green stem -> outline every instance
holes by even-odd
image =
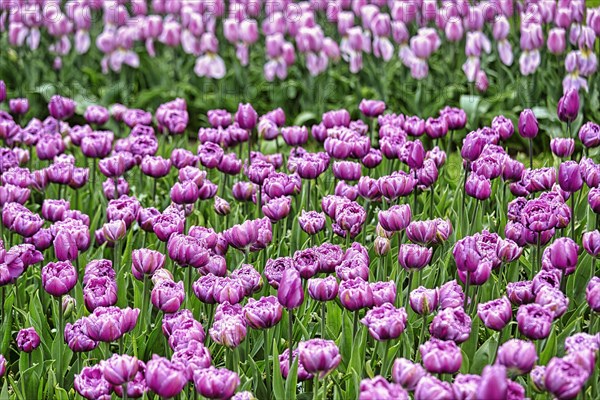
[[[358,328],[359,312],[359,310],[355,310],[354,312],[353,327],[353,337],[356,337],[357,332]]]
[[[62,344],[62,337],[64,329],[63,327],[64,315],[64,311],[62,305],[62,295],[57,299],[59,300],[58,307],[58,319],[57,330],[56,334]],[[59,388],[63,386],[63,368],[62,364],[63,360],[63,352],[59,350],[57,357],[57,375]]]
[[[288,354],[289,369],[291,372],[293,361],[292,351],[293,347],[293,309],[289,309],[288,312],[288,348],[289,352]]]
[[[529,139],[529,153],[530,169],[533,169],[533,140],[531,139]]]
[[[321,307],[321,337],[322,339],[326,339],[326,302],[322,302]]]
[[[317,400],[318,399],[319,383],[319,378],[318,374],[315,374],[314,380],[313,399],[313,400]]]
[[[463,309],[466,310],[467,308],[468,301],[469,297],[470,279],[470,272],[468,271],[467,273],[465,285],[465,296],[464,300]]]
[[[575,240],[575,221],[576,217],[575,208],[575,194],[571,193],[571,219],[570,224],[571,222],[571,238],[574,242]]]
[[[270,360],[271,353],[270,348],[270,343],[269,338],[268,329],[263,330],[264,338],[264,363],[265,367],[266,379],[267,392],[269,395],[272,391],[271,377]],[[270,394],[269,397],[270,399]]]
[[[186,283],[187,287],[186,289],[187,303],[187,308],[191,310],[192,310],[192,295],[193,291],[192,290],[192,282],[193,278],[192,271],[193,266],[188,266],[186,271],[187,275]]]

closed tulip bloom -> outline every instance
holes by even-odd
[[[491,196],[491,181],[483,176],[477,174],[473,172],[471,172],[468,177],[465,186],[465,192],[466,194],[479,200],[485,200]]]
[[[392,369],[392,377],[394,381],[409,391],[413,391],[416,387],[421,379],[427,375],[427,373],[423,367],[419,364],[403,358],[397,358],[394,363]]]
[[[553,154],[561,158],[570,158],[574,151],[575,143],[574,139],[568,138],[553,138],[550,143],[550,147]]]
[[[438,139],[443,137],[447,134],[448,130],[448,125],[446,119],[442,116],[438,118],[428,118],[425,123],[425,129],[427,136],[433,139]]]
[[[417,180],[413,177],[402,171],[400,171],[388,176],[384,176],[378,179],[379,192],[389,201],[392,201],[400,197],[406,196],[411,193],[417,184]]]
[[[528,139],[534,139],[537,135],[539,130],[538,123],[537,119],[531,109],[525,109],[520,114],[518,123],[519,133],[522,137]]]
[[[125,354],[126,355],[113,354],[110,358],[101,362],[104,378],[113,385],[118,386],[133,380],[139,369],[139,360],[135,357],[130,356]]]
[[[342,305],[350,311],[355,311],[364,308],[371,307],[374,303],[372,290],[369,284],[365,280],[360,277],[356,277],[356,278],[343,281],[340,283],[338,296]]]
[[[396,309],[392,303],[385,303],[380,306],[377,306],[367,312],[365,316],[361,321],[368,329],[370,334],[375,340],[384,341],[398,338],[406,328],[407,320],[407,314],[404,308]]]
[[[333,164],[333,173],[336,178],[342,180],[350,181],[359,180],[361,176],[361,164],[357,162],[349,161],[335,161]]]
[[[508,239],[498,241],[496,248],[496,253],[499,259],[503,262],[508,263],[513,262],[519,259],[523,252],[523,248],[513,241]]]
[[[436,240],[437,230],[437,222],[433,220],[427,221],[412,221],[406,229],[406,234],[411,242],[427,246],[432,244]]]
[[[465,341],[469,338],[471,330],[471,319],[461,308],[447,308],[440,311],[434,318],[429,328],[431,335],[436,338],[443,340],[451,340],[457,343],[461,343]]]
[[[43,267],[41,273],[42,281],[42,285],[47,292],[52,295],[58,297],[65,295],[74,287],[77,282],[77,271],[70,261],[60,261],[55,263],[50,263]]]
[[[210,399],[222,399],[231,398],[240,383],[239,377],[235,372],[222,368],[217,369],[217,368],[211,366],[211,367],[195,371],[193,376],[194,386],[197,392],[203,396]]]
[[[36,349],[40,343],[40,338],[34,327],[20,329],[16,337],[17,347],[19,350],[24,352],[29,353]]]
[[[495,117],[492,121],[492,127],[499,135],[501,140],[508,140],[514,133],[514,126],[511,120],[504,116],[500,115]]]
[[[165,358],[153,355],[153,358],[146,363],[146,368],[145,375],[146,383],[150,389],[159,396],[167,398],[177,396],[182,390],[187,383],[187,381],[184,368],[172,362]]]
[[[522,334],[530,339],[535,340],[547,338],[550,333],[551,325],[552,327],[553,316],[551,311],[540,305],[535,303],[520,305],[517,314],[517,321],[519,330]]]
[[[262,206],[262,210],[264,215],[268,217],[272,222],[276,222],[288,216],[291,210],[291,198],[286,196],[287,197],[280,197],[269,200],[266,204]]]
[[[275,296],[269,296],[267,297],[261,297],[258,301],[250,298],[244,309],[244,315],[248,324],[251,327],[255,329],[267,329],[276,325],[282,319],[282,307],[281,305]]]
[[[177,204],[193,204],[198,200],[199,196],[198,186],[194,182],[190,181],[186,181],[182,183],[178,182],[174,184],[170,191],[170,196],[172,201]]]
[[[209,251],[206,248],[203,241],[191,236],[180,234],[173,234],[169,239],[167,246],[169,257],[179,265],[182,266],[189,266],[195,268],[200,268],[208,264],[210,257]]]
[[[335,299],[338,295],[339,285],[337,279],[333,276],[329,276],[325,278],[312,278],[308,280],[308,292],[310,297],[318,301],[330,301]]]
[[[450,308],[455,308],[462,307],[464,302],[464,293],[462,288],[455,279],[446,283],[439,288],[439,304],[441,309]]]
[[[509,323],[512,318],[512,307],[510,302],[506,296],[488,302],[478,304],[477,312],[479,317],[483,322],[485,326],[496,331],[500,331]]]
[[[301,126],[292,126],[290,127],[285,127],[281,128],[281,134],[285,142],[290,146],[301,146],[305,144],[308,140],[308,130],[305,126],[299,127]]]
[[[560,187],[565,191],[571,193],[575,192],[581,189],[583,185],[583,180],[578,163],[574,161],[567,161],[562,163],[559,167],[559,171],[558,178]]]
[[[597,214],[600,214],[600,187],[598,188],[594,188],[589,191],[588,196],[588,203],[593,211]]]
[[[499,347],[497,355],[497,363],[504,365],[511,374],[522,375],[529,373],[533,368],[538,358],[534,342],[517,339],[510,339]]]
[[[498,400],[506,399],[508,390],[507,383],[506,368],[501,365],[489,365],[484,367],[477,390],[477,398],[481,399]]]
[[[598,257],[600,254],[600,230],[595,230],[590,232],[585,232],[582,237],[582,241],[583,247],[587,253],[594,257]]]
[[[408,393],[399,385],[390,383],[383,377],[379,375],[371,379],[363,379],[360,384],[360,389],[359,400],[382,399],[408,400]]]
[[[409,302],[410,306],[415,313],[422,315],[427,315],[436,310],[438,306],[439,300],[439,296],[438,289],[428,289],[423,286],[420,286],[410,292],[409,298]]]
[[[311,235],[314,235],[323,230],[325,226],[326,221],[324,213],[320,213],[316,211],[308,211],[302,210],[301,214],[298,218],[298,222],[302,230]]]
[[[382,114],[385,110],[386,106],[385,102],[377,100],[373,100],[363,99],[359,105],[359,109],[363,115],[367,117],[372,118],[376,117]]]
[[[553,54],[560,54],[564,52],[566,47],[566,33],[564,29],[559,27],[555,27],[550,30],[548,34],[547,46],[549,51]]]
[[[300,307],[304,300],[304,291],[302,285],[300,274],[295,268],[287,268],[283,273],[278,288],[277,297],[282,306],[289,310]]]
[[[588,148],[592,148],[600,146],[600,125],[591,121],[584,124],[580,129],[578,135],[584,146]]]
[[[600,312],[600,278],[594,276],[589,282],[586,288],[586,299],[588,304],[592,310],[596,312]]]
[[[143,280],[144,276],[149,275],[149,276],[153,275],[155,271],[163,267],[165,262],[165,255],[156,250],[144,249],[134,249],[132,252],[132,274],[139,280]]]
[[[183,282],[176,283],[168,280],[162,280],[154,286],[151,292],[151,298],[153,306],[166,313],[173,313],[178,311],[185,298],[185,292]]]
[[[380,306],[386,303],[394,303],[396,299],[397,290],[396,285],[394,281],[383,282],[379,281],[370,284],[373,294],[374,306]]]
[[[341,361],[341,356],[338,348],[334,341],[322,339],[312,339],[300,343],[298,347],[299,359],[306,371],[312,374],[317,374],[321,380],[337,367]]]
[[[75,374],[73,385],[76,392],[87,399],[92,399],[109,398],[113,390],[113,386],[104,377],[102,365],[96,365],[92,367],[84,367],[79,374]]]
[[[115,280],[107,276],[100,276],[96,277],[94,276],[88,280],[83,289],[84,295],[84,302],[86,307],[89,311],[93,311],[97,308],[111,306],[115,305],[117,301],[117,285]]]
[[[78,256],[78,251],[77,244],[75,238],[71,233],[67,231],[61,230],[55,236],[52,243],[54,248],[56,258],[61,261],[66,261],[75,260]]]
[[[406,204],[401,205],[396,205],[391,207],[387,210],[383,210],[379,212],[378,216],[378,220],[382,227],[387,231],[393,232],[398,231],[402,231],[408,227],[412,216],[410,206]]]
[[[557,109],[557,113],[560,120],[564,122],[572,122],[576,119],[579,112],[580,103],[579,94],[577,90],[571,88],[561,97],[558,103]]]
[[[65,214],[70,208],[70,204],[67,200],[57,199],[45,199],[42,204],[42,208],[41,213],[42,217],[47,220],[52,222],[61,221],[65,218]]]
[[[532,303],[535,299],[535,295],[533,292],[533,286],[531,281],[520,281],[518,282],[509,282],[506,286],[506,294],[512,304],[516,305],[527,304]]]
[[[244,104],[240,103],[237,111],[235,115],[235,121],[239,126],[241,128],[247,130],[252,130],[256,126],[258,118],[258,114],[250,104]]]
[[[547,391],[561,400],[567,400],[576,398],[580,392],[584,387],[589,375],[582,367],[574,363],[561,358],[553,357],[546,366],[544,377],[544,384]]]
[[[216,280],[212,289],[214,299],[217,303],[221,303],[228,302],[232,304],[237,304],[244,298],[246,291],[243,284],[241,280],[235,277],[224,277]]]
[[[165,176],[169,173],[171,166],[171,162],[169,159],[165,159],[159,156],[147,156],[142,159],[140,166],[142,171],[145,175],[150,176],[154,178],[160,178]]]
[[[49,112],[52,117],[58,120],[65,120],[69,118],[73,115],[75,111],[76,103],[71,99],[56,95],[54,95],[50,100],[48,107]]]
[[[546,392],[545,381],[544,383],[545,378],[545,374],[546,366],[540,366],[538,365],[533,368],[530,375],[534,390],[538,392]]]
[[[462,354],[460,348],[452,341],[444,341],[434,338],[433,338],[418,347],[419,348],[424,366],[429,373],[448,373],[452,374],[456,372],[460,369],[462,362]]]
[[[569,300],[559,289],[553,288],[547,286],[543,286],[537,293],[535,303],[541,305],[552,313],[554,319],[560,318],[566,311],[569,304]]]
[[[24,237],[30,237],[34,235],[43,227],[44,221],[39,215],[29,212],[18,213],[12,224],[11,229],[16,233]]]
[[[577,265],[579,247],[571,238],[558,238],[547,249],[548,259],[553,267],[563,271],[574,269]]]
[[[241,316],[231,316],[227,315],[217,319],[215,317],[215,322],[209,331],[212,340],[217,343],[232,349],[238,347],[246,337],[247,331],[245,319]]]
[[[428,265],[431,260],[432,254],[432,249],[413,244],[402,244],[399,249],[398,258],[399,264],[408,271],[416,271],[421,269]]]

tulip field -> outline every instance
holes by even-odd
[[[600,399],[600,76],[600,2],[577,0],[312,0],[308,1],[184,0],[0,0],[0,400],[62,399],[409,400]]]

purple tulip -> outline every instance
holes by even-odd
[[[520,306],[517,313],[517,320],[519,331],[525,336],[533,340],[543,339],[549,336],[553,318],[552,312],[539,304],[533,303],[531,304],[525,304]]]
[[[554,357],[549,362],[546,367],[544,377],[544,385],[547,391],[554,395],[557,399],[566,400],[576,398],[580,392],[584,387],[589,375],[583,368],[576,364],[560,358]]]
[[[165,262],[165,255],[155,250],[145,249],[134,249],[132,252],[132,274],[139,280],[143,280],[145,275],[152,276],[155,271],[163,267]]]
[[[382,114],[385,110],[386,106],[385,102],[377,100],[373,100],[363,99],[359,105],[359,109],[363,115],[369,118],[377,117]]]
[[[396,231],[402,231],[408,227],[412,216],[410,206],[405,204],[403,205],[396,205],[391,207],[387,210],[383,210],[379,212],[378,216],[378,220],[382,227],[387,231],[395,232]]]
[[[560,187],[565,191],[571,193],[575,192],[581,189],[583,185],[583,179],[580,172],[579,164],[574,161],[564,161],[559,167],[558,179]]]
[[[24,328],[19,331],[16,338],[17,348],[21,351],[29,353],[36,349],[40,344],[40,338],[34,327]]]
[[[423,286],[420,286],[410,292],[409,298],[409,302],[411,307],[414,312],[420,315],[427,315],[436,310],[438,306],[439,300],[439,294],[438,289],[428,289]]]
[[[384,399],[409,400],[407,392],[399,385],[390,383],[383,377],[379,375],[372,379],[363,379],[360,384],[360,389],[359,400]]]
[[[394,281],[390,281],[386,282],[375,282],[370,284],[373,294],[374,306],[381,306],[386,303],[394,304],[396,298],[397,292],[396,285]]]
[[[576,119],[579,112],[580,103],[579,94],[577,90],[571,88],[561,97],[558,103],[557,110],[557,114],[560,120],[568,123],[572,122]]]
[[[135,357],[125,355],[113,354],[110,358],[101,362],[102,370],[106,380],[113,385],[119,386],[132,380],[137,374],[139,367],[139,360]]]
[[[596,147],[600,145],[600,125],[591,121],[584,124],[580,129],[578,134],[579,138],[585,147],[592,148]]]
[[[113,390],[113,387],[104,377],[103,369],[101,365],[96,365],[92,367],[84,367],[79,374],[74,374],[74,388],[78,394],[88,399],[97,399],[110,397]]]
[[[526,109],[521,112],[519,118],[518,125],[519,133],[522,137],[528,139],[532,139],[536,137],[538,133],[539,128],[537,119],[531,109]]]
[[[415,363],[403,358],[397,358],[393,364],[392,373],[392,379],[406,389],[412,391],[415,389],[421,379],[427,374],[423,367],[419,364]]]
[[[375,340],[384,341],[398,338],[406,328],[407,322],[407,314],[404,308],[397,309],[390,303],[385,303],[380,306],[377,306],[367,312],[365,316],[361,321],[368,329],[370,334]]]
[[[477,313],[486,327],[493,330],[500,331],[509,323],[512,318],[512,307],[510,302],[506,296],[493,300],[486,303],[479,303],[477,309]]]
[[[586,288],[586,299],[588,304],[593,311],[600,313],[600,278],[594,276],[589,282]]]
[[[311,374],[317,374],[321,380],[337,367],[341,361],[341,356],[338,348],[334,341],[322,339],[311,339],[307,341],[299,343],[298,348],[299,359],[306,371]]]
[[[484,367],[479,384],[477,388],[476,398],[483,399],[491,399],[489,400],[497,399],[499,400],[507,398],[507,393],[508,389],[507,384],[506,368],[501,365],[489,365]]]
[[[444,341],[434,338],[433,338],[418,347],[419,348],[424,366],[429,373],[448,373],[452,374],[458,371],[462,363],[462,354],[460,348],[452,341]]]
[[[193,376],[194,386],[197,392],[203,396],[210,399],[222,399],[231,398],[233,395],[240,382],[239,376],[234,372],[223,368],[216,368],[211,366],[211,367],[195,371]]]
[[[87,325],[85,319],[83,318],[74,322],[73,324],[67,323],[64,332],[64,339],[70,349],[74,352],[87,352],[97,348],[98,342],[91,339],[87,334]]]
[[[70,118],[75,112],[76,103],[71,99],[55,95],[50,100],[48,107],[49,112],[52,117],[58,120],[65,120]]]
[[[184,368],[172,362],[165,358],[154,355],[153,358],[146,363],[145,379],[149,388],[159,396],[167,398],[177,396],[182,390],[187,383],[187,381]]]
[[[423,269],[431,261],[432,253],[432,249],[413,244],[402,244],[399,249],[398,258],[399,264],[406,270],[411,272]]]
[[[237,111],[235,115],[235,121],[239,126],[241,128],[247,130],[253,130],[257,123],[258,115],[254,109],[251,104],[242,104],[240,103]]]
[[[356,278],[343,281],[340,283],[338,296],[342,305],[347,309],[351,311],[355,311],[364,308],[371,307],[374,303],[372,290],[369,284],[360,277],[356,277]]]
[[[302,285],[300,274],[295,268],[286,268],[283,272],[278,288],[277,297],[282,306],[289,310],[300,307],[304,300],[304,291]]]
[[[52,295],[58,297],[65,295],[74,287],[77,282],[77,271],[70,261],[60,261],[55,263],[50,263],[43,267],[41,273],[42,281],[42,285],[47,292]]]
[[[429,331],[433,337],[443,340],[452,340],[457,343],[461,343],[465,341],[469,338],[471,331],[471,319],[461,308],[447,308],[440,311],[434,318],[429,328]]]
[[[282,307],[281,305],[275,296],[269,296],[267,297],[261,297],[258,301],[250,298],[246,306],[244,306],[244,315],[249,326],[255,329],[267,329],[276,325],[282,319]]]
[[[308,292],[310,297],[318,301],[330,301],[335,299],[338,295],[339,285],[337,279],[333,276],[329,276],[325,278],[312,278],[308,280]]]
[[[550,263],[553,267],[562,271],[574,270],[577,265],[579,247],[571,238],[558,238],[546,250]]]
[[[232,349],[238,347],[246,337],[247,331],[245,319],[241,316],[225,316],[217,320],[215,317],[215,322],[209,331],[212,340],[219,344]],[[227,305],[228,303],[221,304]]]
[[[550,143],[550,147],[553,154],[561,158],[569,158],[574,153],[575,143],[574,139],[568,138],[553,138]]]
[[[465,186],[465,192],[466,194],[479,200],[485,200],[489,198],[491,194],[491,181],[487,178],[474,172],[471,172],[468,177]]]
[[[538,358],[534,343],[527,341],[516,339],[510,339],[498,348],[497,359],[497,363],[498,363],[506,367],[509,372],[518,375],[528,374],[533,368]]]
[[[305,212],[303,209],[301,214],[298,218],[298,222],[302,230],[311,235],[314,235],[323,230],[326,222],[325,215],[321,213],[314,211]]]
[[[173,313],[178,311],[185,298],[185,292],[183,282],[176,283],[165,279],[155,285],[151,292],[151,300],[153,305],[160,310],[166,313]]]

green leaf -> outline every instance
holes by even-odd
[[[300,358],[296,357],[289,372],[285,385],[285,392],[286,394],[285,399],[294,400],[296,399],[297,385],[298,371],[298,367],[299,359]]]
[[[272,367],[273,373],[273,391],[276,399],[285,399],[285,390],[284,383],[280,367],[279,358],[278,345],[278,341],[276,337],[273,341],[273,363]]]
[[[470,368],[470,372],[474,374],[480,374],[482,371],[485,365],[491,364],[493,362],[492,358],[493,358],[497,350],[498,344],[498,334],[494,334],[477,350],[474,356],[472,364]]]
[[[546,365],[550,359],[554,356],[556,352],[557,342],[557,338],[555,332],[557,330],[553,327],[551,330],[550,336],[546,339],[544,347],[540,354],[539,365]]]

